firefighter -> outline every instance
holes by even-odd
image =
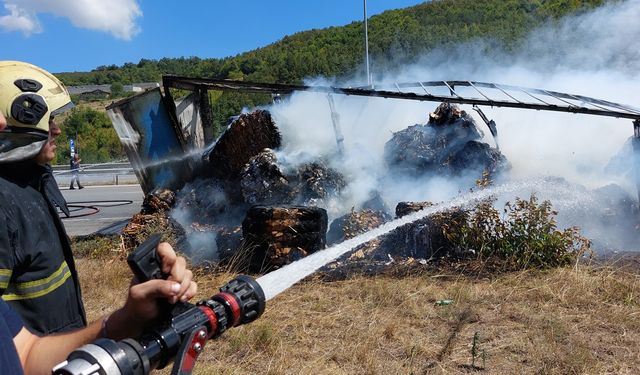
[[[158,297],[180,297],[181,284],[174,281],[162,280],[153,280],[132,286],[129,293],[130,295],[124,307],[111,315],[108,326],[104,323],[93,324],[86,328],[54,335],[38,336],[29,331],[23,324],[18,314],[10,308],[5,301],[0,299],[0,373],[18,375],[22,373],[31,374],[51,374],[53,367],[65,360],[73,350],[83,345],[94,341],[98,338],[108,336],[114,339],[121,339],[125,337],[134,337],[139,335],[143,326],[157,317],[159,312],[156,302]],[[162,259],[163,267],[169,269],[172,276],[176,275],[176,280],[180,279],[179,273],[185,271],[184,265],[169,246],[165,244],[157,249]]]
[[[0,295],[21,317],[29,331],[41,335],[74,330],[82,328],[88,342],[99,336],[101,332],[111,334],[108,325],[124,326],[128,314],[118,311],[103,320],[87,325],[76,268],[69,240],[58,214],[57,207],[68,216],[69,210],[48,165],[55,157],[56,146],[55,138],[62,133],[54,118],[73,107],[68,92],[62,83],[47,71],[28,63],[12,61],[0,61],[0,112],[6,116],[6,126],[0,132]],[[196,286],[183,258],[178,257],[172,269],[172,276],[166,281],[179,287],[169,294],[156,292],[169,298],[169,303],[188,299],[195,294]],[[132,286],[126,306],[147,297],[135,294]],[[157,247],[171,247],[165,243]]]
[[[70,190],[76,189],[74,187],[74,182],[76,182],[78,189],[82,189],[85,188],[81,185],[79,177],[80,165],[81,159],[80,159],[78,154],[76,152],[71,159],[70,162],[70,168],[72,177],[71,180],[70,186]]]

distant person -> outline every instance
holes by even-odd
[[[71,179],[70,190],[76,189],[74,187],[74,182],[76,182],[78,189],[82,189],[84,188],[80,183],[79,177],[80,163],[81,159],[79,157],[77,153],[71,158],[70,162],[70,166],[72,177]]]

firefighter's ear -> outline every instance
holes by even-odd
[[[1,110],[0,112],[0,131],[4,130],[6,128],[7,124],[6,119],[3,114]]]

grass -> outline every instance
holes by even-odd
[[[442,273],[431,268],[404,276],[355,277],[344,281],[325,282],[319,277],[308,278],[270,301],[263,316],[249,325],[234,328],[208,343],[196,366],[194,374],[448,374],[452,373],[593,374],[637,374],[640,364],[640,268],[623,269],[618,266],[587,264],[574,267],[543,270],[528,270],[485,276],[470,276],[463,271]],[[85,251],[78,261],[87,313],[92,320],[120,305],[125,297],[130,275],[124,260],[106,251]],[[234,274],[195,270],[200,292],[196,300],[209,297]],[[479,338],[476,347],[485,353],[484,361],[477,358],[473,367],[471,351],[476,332]],[[439,306],[434,301],[451,298],[454,304]],[[114,241],[100,246],[116,246],[119,241]]]

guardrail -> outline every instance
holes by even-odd
[[[79,177],[83,185],[110,184],[137,184],[138,180],[130,163],[103,163],[101,164],[92,164],[82,165],[79,171]],[[56,165],[52,167],[54,176],[59,185],[63,186],[70,184],[72,171],[68,165]]]

